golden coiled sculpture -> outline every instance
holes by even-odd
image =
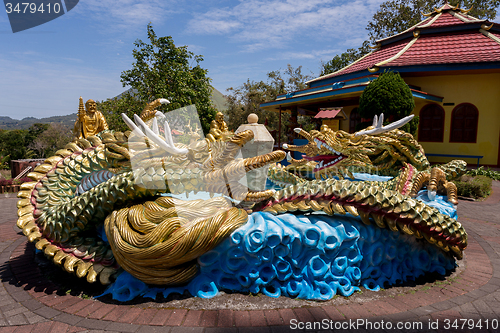
[[[202,200],[184,201],[169,197],[160,197],[154,201],[150,201],[115,211],[105,219],[105,231],[116,260],[130,274],[148,284],[163,285],[175,285],[185,283],[194,277],[198,271],[196,258],[214,248],[234,230],[246,223],[248,216],[244,210],[232,207],[230,202],[223,198],[216,198],[208,200]]]

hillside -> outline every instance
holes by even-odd
[[[61,123],[67,127],[72,128],[76,119],[76,113],[71,114],[63,116],[54,116],[50,117],[42,118],[27,117],[21,120],[13,119],[9,117],[5,116],[0,116],[0,129],[5,129],[9,130],[18,129],[27,129],[31,126],[36,123]]]

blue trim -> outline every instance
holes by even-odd
[[[429,100],[437,102],[442,102],[443,100],[443,98],[441,97],[430,95],[427,94],[422,92],[416,91],[411,91],[413,96],[416,97],[426,100]]]
[[[350,87],[341,89],[333,90],[321,93],[303,96],[299,96],[271,102],[264,103],[260,104],[261,107],[265,107],[277,105],[282,105],[315,99],[319,98],[330,97],[356,92],[361,92],[365,89],[366,85],[359,85],[361,86]],[[429,95],[423,92],[417,91],[411,91],[413,96],[419,98],[426,100],[429,100],[437,102],[442,102],[443,98],[437,96]]]
[[[370,82],[376,79],[376,77],[363,77],[361,78],[356,80],[352,80],[347,82],[342,81],[333,83],[332,85],[332,89],[342,89],[346,83],[347,85],[360,84]],[[327,83],[327,85],[323,85],[314,87],[311,87],[308,89],[301,90],[289,93],[283,94],[278,95],[277,98],[287,98],[287,99],[294,96],[295,95],[301,95],[305,93],[309,93],[329,88]]]
[[[277,105],[281,105],[313,99],[325,97],[329,97],[349,93],[355,92],[359,92],[363,91],[366,86],[358,86],[340,89],[334,90],[329,91],[312,95],[300,96],[294,98],[276,101],[264,103],[259,106],[263,107]]]

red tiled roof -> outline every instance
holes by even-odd
[[[370,67],[373,67],[375,64],[392,57],[402,50],[411,39],[406,39],[399,42],[395,43],[376,51],[369,54],[364,58],[353,64],[350,67],[346,68],[337,74],[333,73],[331,77],[355,72],[365,70]]]
[[[447,26],[454,25],[465,24],[467,23],[458,18],[454,16],[449,12],[444,12],[433,22],[431,26],[434,28],[435,27]],[[423,24],[418,25],[422,27]]]
[[[404,66],[434,64],[461,63],[500,61],[500,44],[499,44],[477,31],[466,32],[443,35],[428,35],[418,39],[409,49],[398,58],[382,66]]]
[[[484,35],[477,24],[482,22],[489,24],[486,20],[480,20],[463,13],[446,4],[422,22],[400,34],[381,40],[382,47],[365,56],[354,63],[332,74],[312,80],[315,81],[365,70],[376,66],[380,67],[462,63],[479,63],[500,61],[500,39],[496,41]],[[425,34],[425,30],[445,27],[448,26],[464,27],[457,31],[447,31]],[[406,39],[397,41],[396,36],[405,36],[412,32],[416,35],[416,31],[420,31],[420,36],[416,38],[410,34]],[[495,37],[500,38],[500,33],[489,33]],[[470,24],[476,24],[474,29],[470,30]],[[397,55],[398,57],[389,62],[385,62]],[[402,54],[397,54],[408,46],[409,46]],[[410,46],[409,43],[414,43]]]

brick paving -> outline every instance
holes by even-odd
[[[338,305],[310,302],[310,306],[296,308],[233,310],[224,307],[218,310],[199,310],[175,308],[143,308],[139,305],[106,304],[98,300],[89,300],[70,295],[59,295],[56,287],[44,279],[34,267],[33,259],[34,251],[32,246],[26,246],[27,240],[16,227],[16,198],[0,198],[0,274],[0,333],[15,332],[182,332],[253,332],[288,332],[299,322],[307,322],[318,326],[305,327],[305,331],[336,331],[342,327],[344,332],[397,331],[396,325],[424,325],[406,331],[457,331],[498,332],[500,317],[500,182],[494,182],[492,195],[483,202],[460,201],[459,207],[459,219],[469,233],[469,245],[466,251],[465,269],[455,278],[440,284],[436,283],[427,289],[416,288],[415,292],[378,298],[364,303],[348,300]],[[352,321],[370,319],[364,326],[353,328]],[[382,322],[394,325],[377,329]],[[475,329],[470,329],[471,320],[475,320]],[[440,323],[437,328],[430,324]],[[445,323],[451,326],[445,330]],[[482,328],[477,326],[480,321]]]

